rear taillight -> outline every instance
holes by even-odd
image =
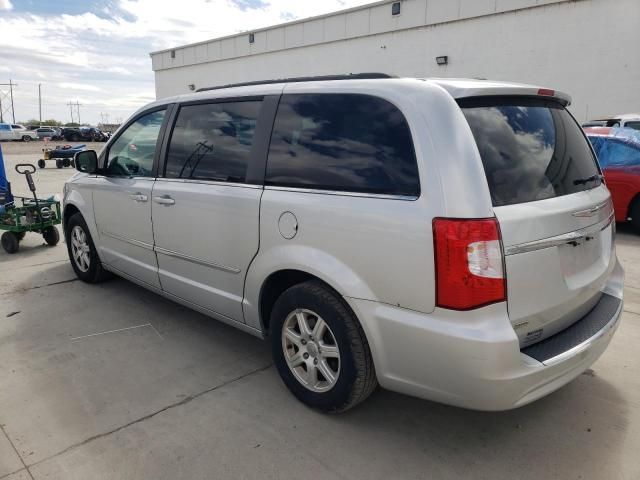
[[[459,310],[467,310],[506,300],[506,287],[499,227],[495,218],[469,220],[465,219],[457,219],[435,218],[433,224],[436,270],[437,307]]]

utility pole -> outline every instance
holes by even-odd
[[[9,86],[9,93],[5,90],[0,90],[0,122],[4,122],[4,114],[10,111],[13,119],[13,123],[15,123],[14,98],[13,100],[13,87],[17,87],[18,85],[14,83],[10,79],[9,83],[1,83],[0,87],[5,86]],[[10,107],[2,107],[2,100],[8,100]]]
[[[83,104],[79,104],[79,103],[76,99],[76,105],[78,121],[78,124],[81,125],[80,112],[80,106]]]
[[[11,106],[13,122],[14,123],[16,122],[15,117],[14,103],[13,94],[13,86],[16,84],[13,84],[11,78],[9,83],[10,89]]]
[[[41,84],[38,84],[39,102],[39,120],[41,126],[42,124],[42,105],[41,88]]]
[[[70,100],[69,102],[67,105],[68,105],[70,109],[71,121],[71,123],[74,123],[73,106],[73,104]]]

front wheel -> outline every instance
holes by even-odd
[[[356,317],[340,296],[320,282],[310,281],[290,287],[276,300],[271,317],[271,332],[272,352],[277,369],[286,386],[301,401],[311,407],[327,412],[336,413],[346,411],[366,399],[376,388],[377,382],[370,350],[364,333]]]
[[[46,164],[44,159],[39,159],[37,163],[39,168],[43,169],[44,167],[45,169]]]
[[[55,226],[51,226],[46,228],[42,231],[42,235],[46,243],[50,246],[54,246],[58,244],[60,238],[58,230]]]
[[[65,228],[65,236],[69,257],[73,268],[78,278],[83,281],[89,283],[98,283],[108,278],[109,274],[103,268],[94,243],[84,219],[80,213],[75,213],[69,219]]]

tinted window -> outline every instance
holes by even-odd
[[[620,139],[615,139],[603,137],[594,137],[591,139],[597,153],[599,162],[602,167],[631,166],[640,166],[640,145],[631,144]]]
[[[482,160],[494,206],[508,205],[534,201],[566,195],[593,188],[600,184],[599,171],[591,150],[583,132],[564,107],[552,101],[513,97],[515,98],[478,98],[461,100],[460,104],[475,138]]]
[[[345,94],[299,94],[283,96],[279,105],[271,141],[267,165],[266,184],[321,189],[415,196],[419,194],[419,178],[410,130],[401,111],[385,100],[367,95]]]
[[[631,128],[636,130],[640,130],[640,121],[630,121],[625,123],[625,127],[627,128]]]
[[[245,179],[258,116],[262,101],[246,101],[244,102],[221,103],[184,106],[180,110],[170,143],[166,169],[166,176],[170,178],[184,178],[205,179],[232,182],[243,182]]]
[[[153,162],[160,130],[164,119],[165,110],[150,113],[141,117],[127,127],[109,148],[106,170],[106,175],[119,176],[128,176],[147,177],[152,175]]]

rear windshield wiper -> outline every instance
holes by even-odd
[[[577,186],[578,185],[584,185],[588,183],[597,181],[601,182],[603,178],[602,175],[596,174],[598,175],[593,175],[589,177],[581,179],[577,179],[573,181],[573,184]]]

